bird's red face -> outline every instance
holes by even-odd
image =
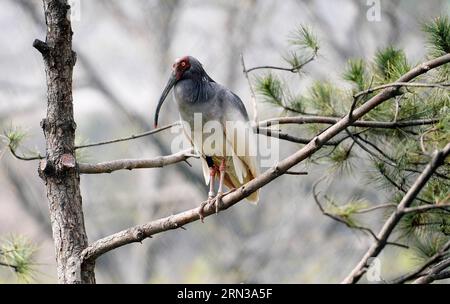
[[[183,75],[185,71],[189,69],[191,65],[190,64],[188,56],[187,56],[180,58],[176,59],[175,63],[173,65],[173,71],[175,75],[176,80],[180,80]]]
[[[154,124],[155,128],[157,127],[159,112],[164,101],[172,88],[176,83],[178,81],[182,78],[184,73],[191,67],[188,56],[187,56],[180,58],[176,59],[175,63],[173,65],[173,70],[171,75],[162,94],[158,103],[157,108],[155,114],[155,122]]]

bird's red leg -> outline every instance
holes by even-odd
[[[204,206],[205,208],[206,204],[211,203],[214,198],[214,189],[215,177],[217,173],[218,170],[216,166],[214,165],[208,169],[210,169],[210,187],[208,195],[208,199],[200,205],[200,208],[198,213],[200,217],[200,219],[203,223],[204,213]]]
[[[223,185],[225,176],[226,166],[226,160],[227,159],[223,158],[219,167],[219,186],[217,194],[215,201],[216,213],[221,209],[222,205],[223,189]]]
[[[217,170],[216,166],[212,166],[210,169],[210,187],[208,195],[208,200],[210,200],[214,198],[214,188],[215,178],[217,171]]]

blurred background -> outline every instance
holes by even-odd
[[[288,45],[289,33],[301,24],[310,26],[321,42],[320,57],[305,68],[303,78],[283,74],[285,80],[302,92],[312,80],[322,79],[340,83],[344,66],[349,58],[370,58],[378,49],[392,44],[404,49],[411,62],[417,63],[425,56],[424,37],[420,30],[420,22],[450,11],[450,0],[380,1],[380,20],[371,20],[367,16],[371,1],[344,0],[338,1],[272,1],[256,0],[226,1],[174,0],[86,1],[73,1],[73,47],[79,56],[74,71],[74,104],[78,144],[130,135],[150,129],[157,100],[166,82],[174,59],[189,54],[199,59],[210,76],[238,93],[251,113],[250,90],[241,69],[240,53],[244,54],[247,67],[270,64],[284,66],[282,55]],[[309,176],[283,176],[262,189],[260,203],[257,207],[244,202],[207,219],[204,224],[198,221],[181,230],[166,232],[138,244],[128,245],[104,255],[97,262],[96,275],[98,283],[332,283],[341,281],[357,262],[371,241],[367,235],[352,231],[322,215],[312,200],[311,185],[324,174],[331,174],[327,164],[317,165],[300,165],[298,170],[308,170]],[[161,169],[148,169],[80,177],[88,238],[92,241],[125,228],[198,206],[207,194],[198,160],[192,160],[192,169],[185,162]],[[34,38],[45,39],[45,25],[42,4],[40,0],[0,0],[0,130],[19,127],[28,134],[19,151],[26,154],[45,150],[43,134],[39,124],[46,112],[46,86],[42,57],[32,46]],[[18,161],[2,145],[0,149],[0,238],[15,234],[24,235],[38,246],[35,282],[56,282],[54,251],[44,186],[37,174],[37,161]],[[78,160],[94,162],[125,158],[142,158],[170,154],[170,131],[151,137],[79,151]],[[386,194],[365,184],[363,164],[357,172],[332,180],[323,191],[347,199],[358,195],[367,197],[374,203],[387,202]],[[388,279],[417,265],[405,250],[389,248],[381,255],[382,277]],[[177,113],[174,103],[167,103],[160,118],[161,125],[176,121]],[[260,103],[258,110],[260,118],[276,117],[280,111]],[[280,155],[285,158],[301,146],[282,141]],[[0,268],[0,283],[17,281],[9,269]],[[363,219],[379,230],[383,213]]]

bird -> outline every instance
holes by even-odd
[[[154,127],[157,128],[160,110],[169,93],[173,89],[174,98],[178,107],[180,119],[183,127],[183,132],[196,152],[200,157],[205,182],[209,186],[208,199],[202,203],[199,209],[200,218],[203,222],[205,204],[214,204],[216,214],[222,207],[222,198],[224,194],[224,185],[232,191],[258,176],[256,138],[250,123],[248,114],[242,100],[228,88],[216,82],[208,75],[199,61],[192,56],[185,56],[176,59],[172,66],[172,70],[168,81],[157,104],[154,119]],[[259,197],[259,191],[255,191],[246,198],[249,202],[257,204]],[[214,185],[216,177],[220,178],[216,196],[214,190]],[[210,132],[205,131],[215,129],[214,136],[206,137]]]

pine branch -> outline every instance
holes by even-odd
[[[423,276],[419,278],[412,283],[417,284],[427,284],[431,283],[436,280],[440,279],[444,279],[448,277],[449,273],[449,272],[444,270],[450,267],[450,258],[449,258],[444,261],[443,262],[438,264],[433,267]],[[442,275],[444,271],[444,275],[442,277]]]
[[[377,236],[378,240],[372,245],[348,276],[342,282],[348,284],[358,282],[367,269],[366,268],[369,258],[377,257],[384,248],[389,237],[392,233],[394,229],[400,221],[404,214],[404,210],[408,208],[431,177],[439,166],[443,165],[445,158],[450,154],[450,143],[448,143],[443,150],[437,151],[434,154],[430,162],[405,195],[398,205],[396,211],[394,211],[385,223]]]
[[[316,55],[317,54],[314,54],[305,61],[299,64],[292,67],[285,67],[275,66],[269,65],[257,66],[244,70],[244,73],[248,73],[247,74],[256,70],[265,69],[269,69],[285,71],[293,73],[298,73],[302,68],[315,59]]]
[[[394,280],[393,280],[388,283],[397,284],[401,284],[416,278],[420,276],[426,269],[433,265],[441,259],[447,252],[450,248],[450,241],[447,242],[447,243],[443,245],[441,249],[424,263],[423,265],[413,272]]]
[[[294,116],[292,117],[283,117],[268,119],[260,122],[259,125],[261,127],[265,127],[273,125],[282,124],[309,124],[313,123],[324,124],[334,124],[342,118],[337,117],[327,116]],[[371,121],[363,121],[359,120],[352,122],[351,126],[373,128],[390,129],[403,128],[415,126],[419,126],[433,124],[438,123],[440,119],[434,118],[430,119],[424,119],[399,121],[393,122]]]
[[[313,196],[315,202],[322,214],[340,223],[345,224],[349,228],[358,230],[369,233],[376,242],[380,241],[375,233],[372,229],[363,226],[357,225],[346,220],[339,216],[326,211],[320,202],[316,189],[318,185],[324,178],[320,178],[314,185],[312,190]],[[387,242],[386,245],[393,245],[398,246],[404,248],[408,248],[408,246],[394,242]],[[364,209],[363,212],[368,212],[382,207],[378,206],[372,208]]]

